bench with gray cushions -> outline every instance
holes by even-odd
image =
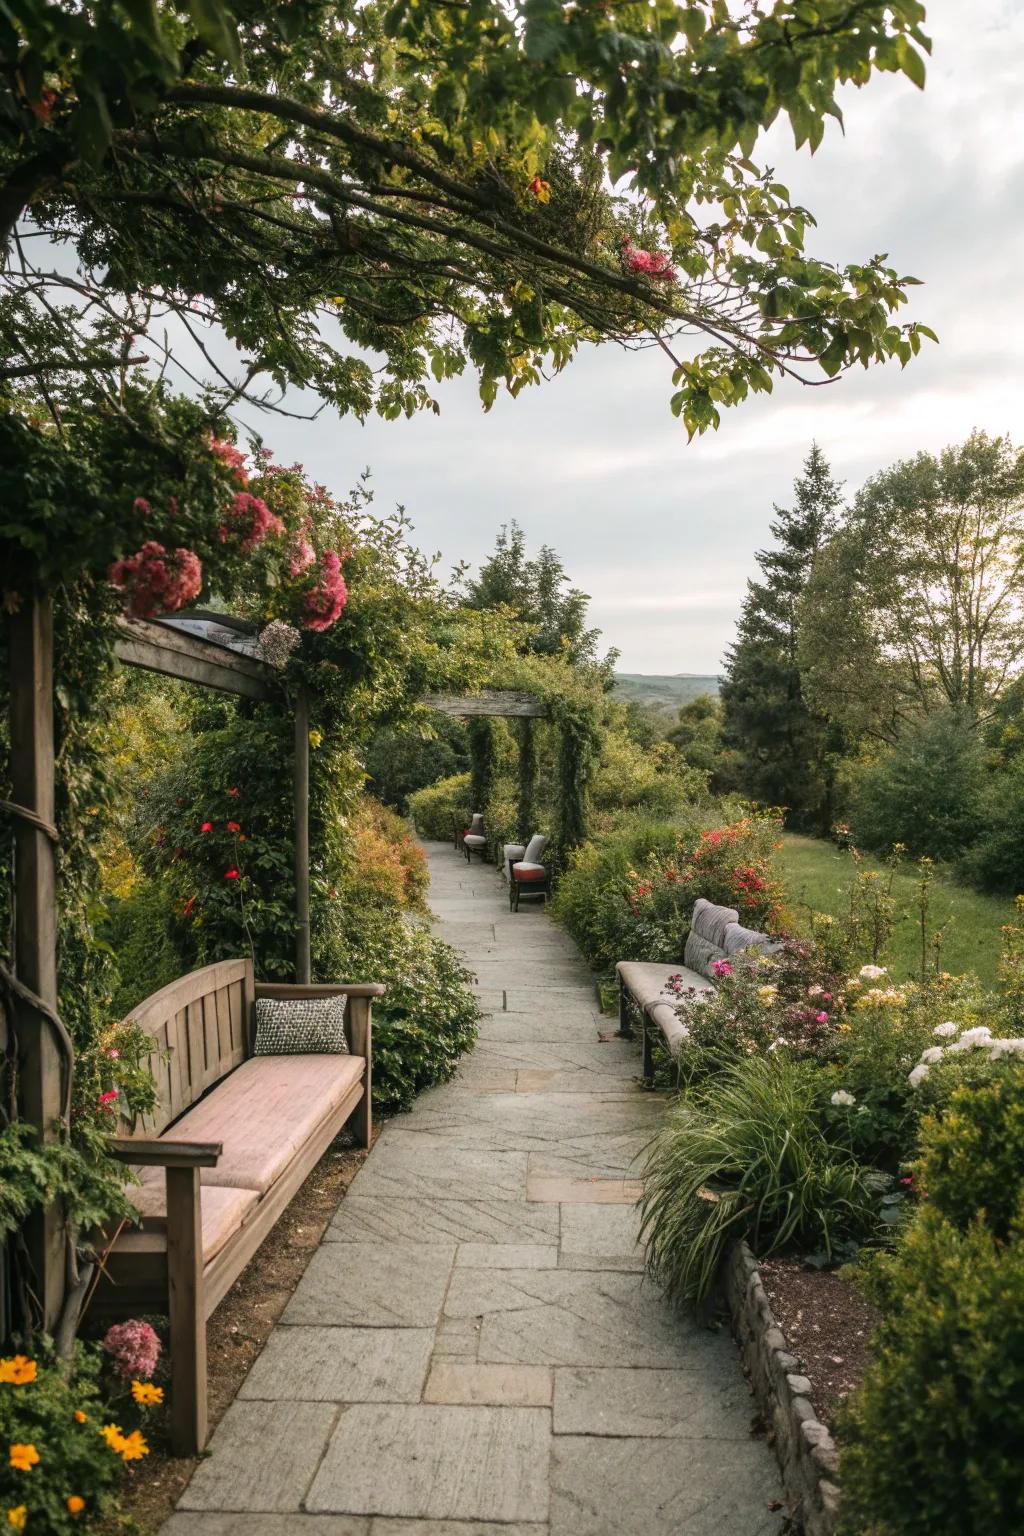
[[[154,1040],[152,1063],[159,1096],[158,1108],[137,1133],[112,1140],[112,1153],[133,1168],[139,1181],[125,1191],[139,1213],[139,1225],[115,1232],[93,1303],[93,1313],[113,1320],[151,1312],[170,1316],[172,1445],[178,1456],[203,1450],[207,1434],[206,1321],[334,1139],[349,1121],[361,1145],[371,1141],[371,1003],[386,990],[379,984],[295,985],[255,983],[251,960],[235,959],[215,963],[161,988],[127,1016]],[[332,1028],[312,1020],[313,1010],[325,999],[344,999],[345,1006],[331,1009]],[[268,1035],[256,1035],[260,1000],[293,1004],[289,1011],[267,1009]]]
[[[689,1032],[678,1015],[679,1002],[688,994],[697,998],[712,991],[716,980],[714,962],[729,960],[747,949],[758,948],[769,954],[779,947],[766,933],[741,926],[738,911],[697,898],[685,947],[683,966],[626,961],[618,961],[620,1034],[632,1037],[634,1018],[640,1025],[643,1043],[643,1075],[650,1078],[653,1068],[649,1025],[657,1026],[673,1059],[677,1056]]]

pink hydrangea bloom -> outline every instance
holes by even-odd
[[[712,962],[711,968],[715,975],[719,977],[726,977],[733,975],[733,968],[731,964],[728,960],[719,959]]]
[[[234,541],[241,552],[249,553],[270,536],[283,534],[285,530],[282,520],[274,514],[263,500],[245,491],[239,491],[235,496],[225,522],[219,530],[221,542]]]
[[[324,631],[336,622],[347,602],[347,588],[341,569],[342,556],[335,551],[329,550],[321,554],[316,582],[306,596],[304,626],[312,631]]]
[[[248,480],[246,468],[246,455],[237,446],[226,440],[215,439],[211,444],[211,451],[226,465],[233,470],[235,478],[240,484],[245,485]]]
[[[668,257],[659,253],[653,253],[637,247],[627,238],[623,243],[622,256],[624,264],[629,272],[642,274],[656,281],[675,283],[678,279],[678,274]]]
[[[160,1338],[150,1325],[137,1318],[111,1326],[103,1340],[103,1347],[113,1358],[114,1369],[124,1379],[150,1380],[154,1372],[161,1352]]]
[[[192,550],[181,548],[169,553],[161,544],[151,540],[146,542],[135,555],[114,562],[109,569],[108,578],[113,585],[126,593],[126,610],[131,617],[148,618],[162,612],[173,612],[194,601],[202,586],[202,564]]]

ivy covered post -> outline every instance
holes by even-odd
[[[491,719],[486,717],[478,717],[471,720],[469,727],[471,770],[471,811],[485,814],[492,794],[495,772],[494,728]]]
[[[535,718],[527,716],[519,720],[519,768],[517,817],[518,835],[526,841],[533,835],[534,829],[538,761]]]
[[[47,595],[28,599],[10,619],[10,701],[11,777],[14,829],[14,1015],[16,1028],[19,1114],[44,1143],[58,1137],[64,1110],[63,1076],[72,1066],[61,1061],[61,1036],[54,1026],[58,1006],[53,659],[54,627],[52,599]],[[53,1204],[32,1211],[24,1228],[39,1325],[53,1332],[61,1311],[65,1282],[63,1221],[60,1207]]]
[[[557,714],[559,737],[557,765],[558,847],[563,856],[586,840],[588,826],[590,787],[600,743],[599,729],[591,708],[585,705],[572,708],[563,700]]]
[[[294,813],[294,859],[296,926],[296,983],[305,984],[311,983],[309,808],[309,699],[305,688],[300,688],[295,699],[293,791]]]

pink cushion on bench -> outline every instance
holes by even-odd
[[[169,1129],[168,1134],[178,1139],[223,1142],[223,1152],[216,1167],[201,1169],[202,1183],[266,1192],[315,1130],[360,1082],[365,1074],[365,1058],[343,1054],[309,1054],[305,1055],[255,1057],[243,1063]]]
[[[201,1226],[204,1263],[209,1263],[239,1228],[251,1208],[257,1204],[259,1196],[255,1190],[223,1186],[206,1186],[201,1189]],[[166,1230],[166,1189],[165,1172],[162,1168],[146,1167],[140,1171],[141,1184],[126,1189],[127,1197],[144,1218],[144,1230]]]

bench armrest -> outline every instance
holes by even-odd
[[[112,1139],[108,1144],[111,1154],[119,1160],[144,1166],[158,1166],[166,1168],[191,1168],[212,1167],[216,1165],[223,1151],[223,1144],[219,1142],[203,1143],[161,1138],[125,1137]]]
[[[373,998],[383,996],[387,990],[383,984],[367,983],[332,984],[293,984],[259,982],[255,983],[255,998],[286,999],[318,998],[342,995],[354,998]]]

